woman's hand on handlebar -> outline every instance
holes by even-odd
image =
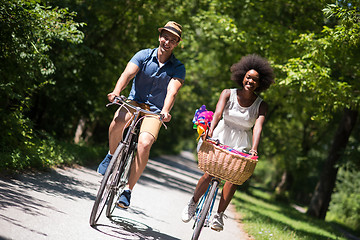
[[[249,151],[249,154],[252,156],[257,156],[258,154],[258,152],[256,150],[252,149]]]
[[[213,130],[210,128],[208,128],[201,136],[204,141],[206,138],[211,138],[213,134]]]
[[[171,119],[171,114],[167,112],[161,112],[160,114],[162,117],[163,122],[169,122]]]
[[[213,135],[213,129],[210,127],[207,132],[207,136],[211,138]]]

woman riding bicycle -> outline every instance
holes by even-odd
[[[208,136],[218,140],[223,144],[227,145],[238,151],[247,151],[253,155],[258,155],[257,150],[263,125],[268,107],[267,105],[257,94],[269,88],[272,83],[274,83],[273,76],[273,71],[267,60],[257,55],[247,55],[231,67],[232,74],[231,79],[237,83],[241,88],[239,89],[227,89],[223,90],[218,101],[214,115],[208,132]],[[218,231],[223,230],[224,223],[223,220],[223,215],[233,196],[238,186],[227,181],[223,188],[217,212],[214,216],[211,222],[211,229]],[[189,222],[194,215],[198,201],[205,192],[212,178],[209,174],[205,173],[199,180],[193,196],[184,209],[182,215],[183,222]],[[199,144],[202,144],[200,139]]]

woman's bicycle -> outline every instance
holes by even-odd
[[[90,216],[90,225],[95,226],[100,217],[106,205],[106,215],[109,219],[115,208],[115,204],[127,183],[131,164],[136,154],[138,137],[141,123],[143,118],[150,117],[158,118],[162,121],[162,115],[148,111],[132,105],[127,101],[126,97],[122,96],[120,97],[116,97],[113,102],[106,105],[107,107],[114,104],[119,105],[124,108],[134,116],[129,121],[130,123],[124,138],[119,144],[108,166],[100,185]],[[164,127],[166,128],[166,126],[163,122]]]
[[[197,240],[203,227],[208,227],[210,224],[210,218],[217,194],[219,186],[222,180],[228,181],[237,185],[241,185],[252,175],[258,160],[250,158],[249,155],[235,151],[227,146],[221,144],[216,140],[207,137],[202,143],[198,153],[198,166],[199,168],[213,177],[206,192],[201,198],[197,206],[194,217],[195,221],[193,227],[194,231],[192,236],[192,240]]]
[[[220,182],[221,184],[221,179],[215,178],[213,178],[210,183],[208,188],[204,195],[201,198],[198,204],[196,209],[194,218],[195,220],[193,227],[194,231],[192,236],[192,240],[196,240],[198,239],[200,234],[203,227],[209,227],[210,225],[210,220],[212,211],[216,198],[219,187]]]

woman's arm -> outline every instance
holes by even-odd
[[[254,126],[253,129],[252,147],[250,151],[250,153],[254,155],[258,155],[257,150],[260,140],[263,124],[265,120],[266,115],[268,108],[267,102],[262,101],[259,108],[259,114]]]
[[[221,118],[225,107],[228,100],[229,100],[231,91],[229,90],[231,89],[224,89],[221,94],[217,103],[215,113],[214,113],[208,133],[208,137],[212,137],[213,131],[217,125]]]

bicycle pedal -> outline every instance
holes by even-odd
[[[213,228],[212,226],[211,229],[217,232],[219,232],[223,230]]]

